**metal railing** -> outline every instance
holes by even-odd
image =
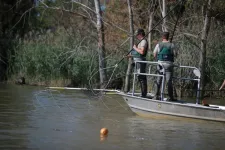
[[[136,76],[138,75],[153,76],[158,77],[162,77],[161,89],[160,93],[161,99],[160,99],[161,101],[164,100],[165,81],[166,77],[164,65],[162,64],[165,62],[161,62],[143,61],[134,61],[135,65],[133,82],[132,96],[134,96],[135,90],[135,84]],[[174,67],[179,68],[193,69],[193,71],[194,75],[198,78],[191,78],[177,77],[173,77],[173,79],[184,80],[188,80],[197,81],[198,83],[197,89],[196,104],[199,104],[200,92],[200,72],[198,68],[190,66],[187,66],[173,65]],[[141,73],[137,71],[137,63],[146,63],[144,64],[149,65],[148,68],[148,72],[146,73]],[[152,66],[156,66],[159,65],[162,67],[162,74],[154,73],[152,73]]]

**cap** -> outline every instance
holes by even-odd
[[[139,35],[140,34],[144,36],[145,36],[145,33],[143,29],[137,29],[135,32],[135,36]]]

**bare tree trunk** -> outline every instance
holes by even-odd
[[[104,88],[104,86],[106,83],[105,81],[107,80],[106,71],[104,68],[106,67],[105,58],[105,51],[104,34],[104,26],[103,22],[101,18],[102,18],[102,13],[100,9],[100,1],[98,0],[94,0],[95,4],[97,18],[97,22],[96,27],[97,25],[98,41],[98,46],[99,62],[99,68],[100,78],[100,82],[101,88]]]
[[[149,23],[148,30],[151,31],[152,27],[153,24],[154,12],[151,11],[149,17]],[[152,46],[152,33],[150,32],[148,35],[148,41],[149,51],[150,49],[153,53]]]
[[[124,91],[127,92],[130,90],[130,76],[132,69],[132,58],[129,58],[128,66],[126,74],[125,82],[125,86]],[[127,0],[128,6],[129,16],[130,28],[130,32],[132,36],[134,32],[133,21],[133,14],[131,6],[131,0]],[[134,38],[135,37],[131,36],[130,41],[130,51],[133,47],[134,43]]]
[[[167,32],[168,30],[168,28],[166,24],[167,20],[167,18],[164,18],[166,16],[167,11],[166,4],[166,0],[159,0],[160,10],[161,8],[162,17],[165,19],[163,21],[162,26],[162,30],[163,32]]]
[[[211,18],[210,14],[211,4],[212,4],[214,0],[207,0],[207,2],[203,9],[206,10],[204,15],[205,15],[204,20],[204,24],[201,37],[201,47],[200,56],[199,67],[201,71],[201,86],[200,88],[202,92],[201,95],[202,98],[204,94],[205,83],[205,79],[206,73],[205,75],[206,59],[206,53],[207,39],[210,28],[211,22]]]
[[[151,0],[153,1],[149,2],[149,8],[150,6],[149,13],[149,17],[148,32],[149,30],[148,39],[148,45],[150,52],[152,52],[153,52],[152,47],[152,32],[149,32],[152,30],[154,15],[158,5],[157,3],[156,5],[157,1],[155,0]],[[151,53],[149,53],[149,58],[150,56]]]

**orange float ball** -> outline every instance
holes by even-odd
[[[100,130],[100,134],[106,136],[108,133],[108,129],[107,128],[103,128]]]

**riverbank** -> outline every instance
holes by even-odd
[[[7,81],[6,81],[2,83],[12,84],[23,85],[38,86],[43,86],[47,87],[52,86],[61,87],[65,87],[72,86],[71,84],[71,80],[67,79],[49,80],[51,81],[41,81],[30,79],[25,78],[25,84],[18,83],[18,80],[20,80],[20,78],[14,78],[12,79],[11,79]]]

